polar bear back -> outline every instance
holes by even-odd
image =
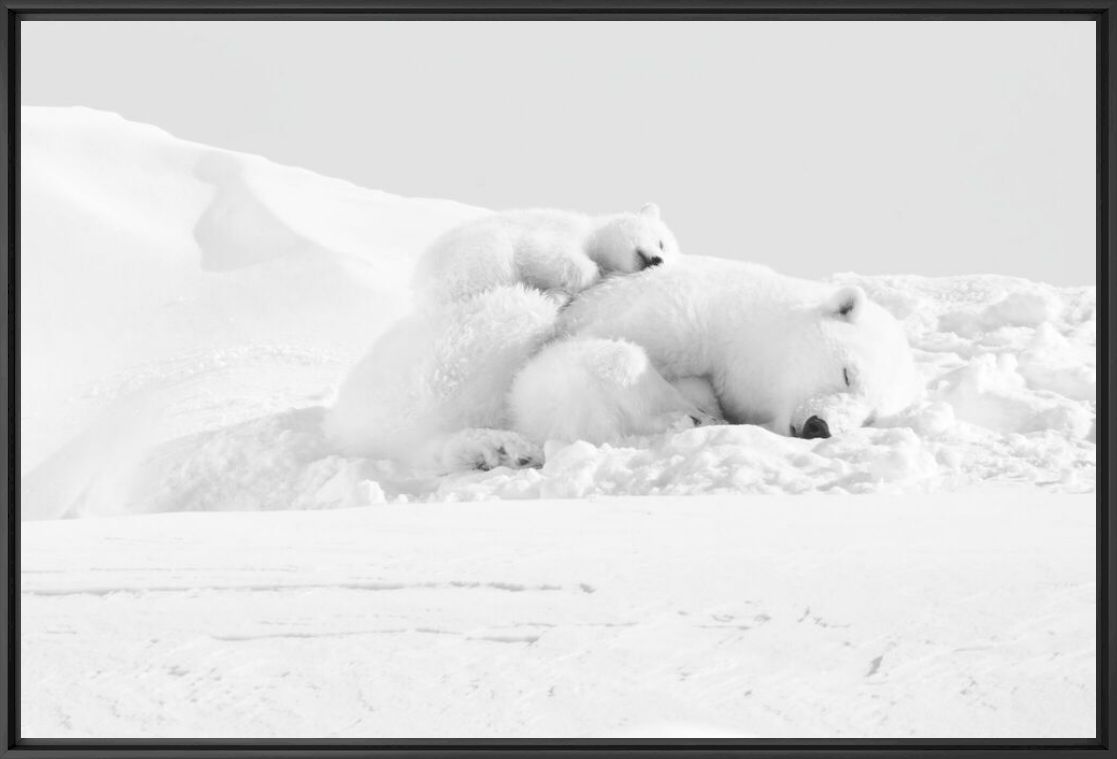
[[[782,319],[798,298],[788,280],[765,266],[701,256],[688,256],[673,267],[650,270],[628,277],[610,279],[582,293],[560,315],[559,334],[632,340],[648,349],[665,376],[671,379],[705,373],[713,359],[711,353],[722,351],[721,341],[749,333],[762,333],[773,329],[762,324],[769,319]],[[751,303],[745,320],[737,322],[734,318],[741,302]]]
[[[494,213],[458,226],[439,237],[424,253],[417,266],[414,282],[417,293],[427,303],[447,303],[456,301],[499,286],[519,283],[534,289],[545,291],[580,292],[600,278],[599,266],[585,252],[594,227],[594,218],[580,213],[550,209],[530,209]]]

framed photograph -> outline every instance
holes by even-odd
[[[608,2],[248,2],[3,0],[4,34],[6,413],[4,756],[433,756],[487,753],[701,755],[1111,753],[1113,719],[1110,401],[1113,101],[1114,1]]]

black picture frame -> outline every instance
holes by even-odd
[[[1117,709],[1110,700],[1117,678],[1114,658],[1117,609],[1113,596],[1115,569],[1110,468],[1116,463],[1108,444],[1113,422],[1114,313],[1109,302],[1117,287],[1108,259],[1114,254],[1115,170],[1111,158],[1117,139],[1114,87],[1117,71],[1111,52],[1117,44],[1117,0],[1,0],[0,49],[4,51],[0,124],[3,140],[3,201],[0,205],[0,224],[6,248],[0,267],[4,299],[1,355],[5,358],[1,399],[8,432],[0,441],[5,477],[0,565],[5,621],[0,627],[0,678],[3,682],[0,757],[158,757],[166,759],[204,756],[214,759],[262,757],[407,757],[517,755],[530,753],[555,759],[592,756],[656,758],[678,756],[708,759],[723,757],[873,756],[882,759],[913,756],[966,758],[1025,753],[1042,757],[1116,756]],[[19,660],[19,363],[20,23],[25,20],[174,20],[178,19],[335,20],[376,19],[494,20],[651,19],[972,20],[1091,19],[1097,27],[1097,273],[1104,290],[1098,302],[1104,358],[1097,363],[1103,390],[1098,399],[1098,446],[1102,455],[1097,488],[1097,730],[1095,739],[1055,740],[969,739],[852,740],[848,739],[482,740],[371,739],[367,740],[32,740],[19,738],[20,679]]]

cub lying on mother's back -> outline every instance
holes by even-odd
[[[417,264],[414,286],[421,299],[428,304],[445,304],[462,300],[499,286],[521,284],[529,288],[571,296],[585,289],[607,274],[635,272],[673,260],[679,256],[678,244],[655,204],[647,204],[638,212],[595,217],[575,212],[550,209],[513,210],[491,214],[465,223],[446,232],[430,245]]]

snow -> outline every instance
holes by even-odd
[[[988,736],[1092,736],[1094,645],[1094,494],[1096,475],[1096,288],[1053,286],[994,274],[952,277],[834,275],[834,281],[857,285],[902,321],[927,392],[898,418],[837,438],[799,441],[749,426],[713,426],[603,444],[548,444],[542,468],[442,474],[332,452],[319,432],[322,412],[346,373],[378,335],[413,308],[408,286],[416,256],[437,234],[486,211],[448,201],[399,197],[181,139],[89,108],[24,108],[22,129],[21,386],[23,736],[28,737],[527,735]]]
[[[97,111],[30,107],[22,109],[21,260],[22,464],[24,475],[41,464],[115,402],[147,396],[168,422],[176,413],[174,396],[180,391],[200,393],[189,414],[221,412],[208,418],[180,419],[170,435],[252,416],[326,389],[380,329],[406,309],[409,266],[415,252],[445,229],[483,211],[447,201],[417,201],[363,189],[249,156],[180,141],[157,129]],[[265,393],[238,394],[234,386],[246,369],[275,389],[269,403],[261,400]]]
[[[587,737],[644,735],[799,737],[1092,737],[1094,726],[1094,505],[1091,496],[1052,495],[1022,488],[946,500],[934,496],[617,498],[605,500],[415,504],[314,512],[183,513],[23,524],[23,737]]]

